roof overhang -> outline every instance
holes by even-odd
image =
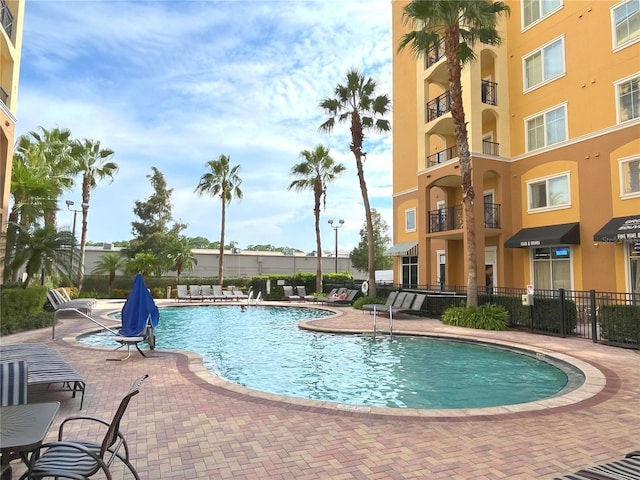
[[[580,244],[580,239],[579,222],[521,229],[520,231],[505,242],[505,247],[510,248],[518,248],[536,246],[544,246],[568,244]]]
[[[394,245],[385,251],[384,254],[386,256],[418,256],[418,242],[402,242]]]
[[[594,235],[594,241],[610,242],[627,241],[635,241],[640,240],[640,215],[632,215],[634,216],[618,217],[612,219],[597,232]]]

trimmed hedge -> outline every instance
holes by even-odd
[[[640,346],[640,306],[634,305],[602,305],[599,309],[600,331],[602,339],[612,343],[634,346]]]
[[[502,331],[507,329],[507,324],[509,319],[509,315],[506,309],[501,306],[490,304],[485,304],[478,307],[465,306],[449,307],[444,312],[441,320],[443,324],[477,329]]]
[[[45,312],[43,309],[46,301],[47,287],[43,286],[36,286],[28,288],[11,288],[3,285],[0,289],[0,317],[2,320],[0,323],[0,334],[4,335],[13,333],[24,330],[29,330],[49,326],[52,324],[54,316],[52,312]]]

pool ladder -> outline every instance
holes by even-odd
[[[377,309],[375,304],[373,307],[373,333],[375,337],[375,335],[377,331]],[[391,307],[389,307],[389,335],[392,336],[393,334],[393,312]]]

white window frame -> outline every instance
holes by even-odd
[[[616,35],[616,31],[615,12],[620,8],[632,2],[639,1],[637,0],[623,0],[610,7],[611,23],[612,45],[614,52],[620,50],[638,42],[640,42],[640,34],[622,43],[618,43]]]
[[[640,103],[637,107],[638,109],[637,116],[626,120],[622,120],[621,116],[622,112],[620,106],[620,94],[619,89],[622,84],[627,83],[633,80],[638,79],[640,80],[640,72],[637,72],[629,76],[619,80],[614,83],[614,89],[616,109],[616,116],[618,124],[632,121],[637,120],[640,116]]]
[[[528,24],[529,25],[525,24],[525,13],[524,0],[521,0],[521,23],[523,32],[531,28],[558,11],[563,8],[563,0],[560,0],[559,5],[555,8],[543,14],[540,7],[540,16],[535,20]],[[541,6],[543,0],[539,0],[537,4]]]
[[[568,140],[569,136],[568,127],[568,114],[567,103],[556,105],[546,110],[534,114],[525,118],[524,121],[525,149],[528,152],[533,151],[537,151]],[[564,128],[565,138],[561,141],[550,144],[548,143],[546,127],[547,127],[546,115],[559,109],[564,109]],[[544,146],[536,148],[529,150],[529,141],[528,122],[541,116],[543,117],[544,123]]]
[[[619,168],[620,192],[620,198],[623,199],[640,198],[640,190],[632,192],[625,192],[624,185],[625,187],[625,181],[624,168],[625,164],[636,161],[640,161],[640,156],[636,155],[637,156],[626,157],[618,160]]]
[[[573,245],[551,245],[553,246],[529,247],[530,265],[530,277],[535,288],[543,288],[535,284],[535,264],[538,260],[535,259],[535,250],[538,248],[548,248],[550,251],[555,248],[566,248],[569,252],[569,275],[570,285],[569,290],[574,290],[574,264],[575,250]],[[553,290],[553,274],[550,278]],[[552,258],[549,259],[550,264],[554,263]],[[553,266],[551,266],[551,273],[553,270]]]
[[[571,171],[564,171],[566,172],[561,172],[551,175],[530,180],[526,182],[527,198],[527,213],[536,213],[545,212],[563,209],[571,208],[572,204],[571,185]],[[556,205],[550,205],[547,198],[547,204],[545,207],[531,208],[531,186],[540,183],[545,182],[546,186],[547,197],[549,194],[549,189],[548,185],[550,180],[561,178],[562,177],[566,177],[567,181],[567,194],[568,196],[567,203]]]
[[[523,91],[525,93],[532,91],[565,76],[566,72],[565,38],[564,35],[562,35],[553,39],[535,50],[530,52],[522,57],[522,69]],[[544,54],[545,49],[558,42],[561,42],[562,61],[562,71],[554,76],[547,78],[544,72]],[[527,60],[539,53],[541,54],[541,59],[543,71],[543,77],[540,82],[533,85],[526,86],[527,74]]]
[[[405,209],[405,232],[415,232],[417,228],[417,225],[416,208]],[[410,219],[412,213],[413,219],[413,227],[410,226]]]

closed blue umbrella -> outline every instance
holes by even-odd
[[[152,349],[155,348],[155,340],[153,334],[153,327],[157,326],[159,322],[159,311],[150,292],[147,287],[141,274],[137,274],[133,283],[132,289],[121,311],[121,316],[122,326],[117,335],[124,337],[135,337],[142,336],[147,337],[147,342]],[[147,324],[151,327],[147,331]]]

